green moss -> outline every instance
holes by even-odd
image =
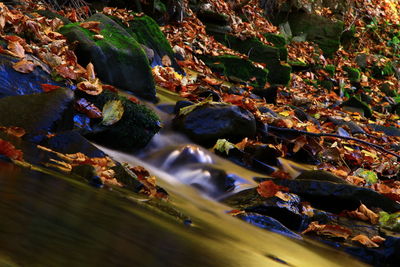
[[[345,66],[344,69],[347,73],[348,77],[350,81],[351,82],[360,82],[361,78],[361,73],[359,69]]]
[[[200,58],[215,72],[219,72],[225,76],[229,78],[238,78],[244,81],[248,82],[253,86],[257,88],[263,88],[267,80],[268,71],[266,69],[262,69],[255,67],[251,61],[234,56],[230,55],[224,55],[222,56],[213,57],[209,56],[201,56]],[[256,79],[255,81],[251,81],[254,76]]]
[[[286,47],[285,47],[287,43],[285,37],[281,35],[278,34],[266,33],[264,35],[267,41],[271,42],[276,47],[279,49],[280,59],[280,60],[285,61],[287,60],[288,56],[288,52]]]
[[[381,66],[376,65],[373,67],[372,68],[372,73],[373,77],[379,79],[383,79],[388,76],[394,75],[395,74],[395,70],[392,63],[391,62],[387,62],[385,65]]]
[[[346,100],[348,101],[343,102],[342,106],[347,107],[354,108],[359,110],[362,111],[363,115],[368,118],[372,117],[372,111],[368,104],[367,104],[359,99],[359,97],[353,96]]]
[[[266,45],[256,38],[255,37],[242,40],[232,35],[226,35],[222,41],[224,44],[241,53],[248,55],[250,60],[261,63],[265,63],[267,68],[269,72],[268,77],[268,81],[273,84],[287,84],[290,80],[291,67],[286,64],[281,64],[280,52],[279,48],[274,47]]]
[[[110,91],[106,90],[101,95],[94,97],[86,97],[94,104],[101,109],[106,102],[113,100],[119,100],[122,102],[124,109],[124,113],[120,121],[110,126],[100,126],[100,133],[90,134],[88,136],[95,140],[119,149],[127,151],[143,147],[147,144],[150,140],[160,129],[158,116],[150,109],[143,105],[134,103],[126,98]]]
[[[328,72],[331,76],[334,76],[336,69],[335,65],[333,65],[329,64],[325,66],[324,70]]]

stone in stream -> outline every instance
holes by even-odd
[[[176,129],[184,133],[194,141],[205,146],[213,146],[218,139],[227,139],[233,142],[237,142],[246,137],[253,137],[256,132],[256,122],[254,116],[248,111],[240,107],[223,103],[217,103],[207,103],[199,104],[196,106],[193,105],[193,109],[186,114],[182,114],[183,109],[181,109],[181,113],[176,116],[173,121],[173,124]],[[192,109],[191,105],[185,109]]]
[[[70,130],[73,126],[72,121],[72,102],[74,94],[70,89],[64,88],[59,88],[59,89],[46,93],[32,94],[30,95],[14,96],[5,97],[0,99],[0,126],[16,126],[24,128],[28,134],[33,136],[38,135],[45,135],[50,131]]]
[[[36,67],[31,73],[21,73],[16,71],[11,67],[14,63],[20,60],[9,55],[0,54],[0,98],[8,96],[24,95],[29,94],[39,93],[43,92],[41,85],[44,84],[51,84],[61,86],[63,85],[54,81],[49,73],[45,71],[40,67]],[[45,66],[42,62],[41,66]]]
[[[290,192],[299,195],[303,201],[309,201],[313,207],[334,213],[339,213],[344,210],[355,210],[359,207],[361,203],[365,205],[369,208],[380,208],[385,211],[390,212],[394,212],[400,210],[400,204],[370,189],[346,184],[340,184],[326,181],[306,180],[297,180],[277,179],[265,178],[257,181],[264,181],[273,180],[274,183],[278,185],[288,187]]]
[[[81,130],[82,134],[89,139],[102,145],[108,146],[115,149],[119,149],[125,151],[130,151],[144,147],[150,140],[160,129],[160,123],[159,119],[155,113],[144,105],[135,103],[122,96],[107,90],[97,96],[93,96],[85,95],[86,99],[97,106],[101,110],[106,103],[113,100],[121,101],[124,112],[120,120],[111,125],[105,125],[101,122],[96,123],[92,126],[93,130]],[[80,92],[76,94],[84,94]]]
[[[105,38],[97,39],[94,37],[95,33],[83,28],[79,26],[79,23],[71,23],[61,28],[60,31],[71,43],[77,41],[76,53],[80,64],[86,66],[89,62],[93,63],[96,73],[101,80],[107,83],[132,92],[138,96],[155,102],[155,86],[150,67],[147,57],[141,46],[135,38],[121,26],[116,22],[103,14],[97,13],[89,18],[87,21],[99,21],[100,34]]]

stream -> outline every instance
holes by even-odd
[[[20,167],[0,159],[0,266],[204,266],[357,266],[364,265],[350,256],[307,238],[291,238],[258,228],[231,216],[227,212],[233,209],[218,202],[221,197],[257,185],[251,178],[261,175],[231,163],[192,143],[185,137],[172,131],[167,123],[164,128],[143,151],[134,155],[123,153],[99,146],[99,148],[119,162],[126,162],[133,166],[142,165],[157,177],[157,184],[164,188],[169,194],[170,201],[177,209],[190,218],[186,223],[178,222],[148,207],[139,201],[134,201],[125,195],[92,187],[63,175],[47,174]],[[215,182],[215,170],[223,171],[233,179],[235,189],[230,193],[223,193]],[[155,108],[164,122],[171,120],[169,115]]]

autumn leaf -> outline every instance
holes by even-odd
[[[102,114],[103,112],[103,119],[102,124],[108,126],[112,125],[119,121],[122,117],[124,113],[124,108],[122,102],[119,100],[111,100],[113,101],[108,101],[103,107]]]
[[[68,66],[69,65],[63,64],[61,65],[60,65],[55,68],[58,74],[59,74],[63,77],[67,79],[77,80],[77,74],[74,72],[75,71]]]
[[[225,139],[218,139],[216,143],[213,148],[213,150],[216,150],[222,153],[224,153],[225,152],[227,156],[228,155],[230,150],[231,149],[235,148],[235,145],[231,143]]]
[[[23,59],[18,62],[14,63],[12,67],[13,67],[13,69],[19,72],[24,73],[29,73],[33,71],[35,67],[35,65],[32,61],[28,61],[28,60]]]
[[[275,195],[278,191],[282,191],[287,192],[290,190],[286,187],[277,185],[272,181],[266,181],[262,182],[258,185],[257,190],[258,194],[266,198],[269,198],[275,196]]]
[[[168,55],[164,55],[162,58],[162,65],[166,67],[170,67],[172,64],[172,62],[169,56]]]
[[[89,21],[81,23],[80,24],[81,27],[89,30],[97,34],[99,34],[101,30],[100,29],[99,27],[100,23],[99,21]]]
[[[0,126],[0,131],[1,131],[9,135],[11,135],[17,137],[21,137],[25,135],[26,133],[26,132],[23,128],[15,126]]]
[[[15,42],[10,42],[7,47],[10,51],[12,55],[16,57],[23,58],[25,57],[25,50],[21,44],[17,41],[13,41]]]
[[[361,244],[367,247],[372,248],[376,248],[380,246],[374,242],[369,238],[366,236],[362,234],[360,234],[351,239],[353,241],[359,242]]]
[[[314,232],[318,234],[319,235],[324,235],[332,237],[339,237],[345,239],[347,239],[352,233],[352,231],[348,228],[342,226],[336,225],[330,225],[318,224],[318,222],[313,221],[315,222],[311,222],[307,229],[302,232],[302,234],[304,234],[310,232]]]
[[[9,142],[2,139],[0,139],[0,155],[3,155],[11,159],[16,160],[23,161],[23,155],[22,151],[15,148],[14,145]]]
[[[91,81],[84,81],[77,84],[77,88],[82,91],[90,95],[99,95],[103,90],[102,84],[100,83],[99,79],[96,78],[95,80]]]
[[[362,203],[358,209],[354,211],[346,212],[347,215],[351,217],[359,219],[365,221],[369,221],[373,224],[377,224],[379,220],[379,215],[374,212],[366,207],[364,204],[363,205]]]
[[[41,84],[42,90],[45,92],[49,92],[57,89],[61,87],[56,85],[50,84]]]
[[[85,99],[83,98],[81,98],[75,102],[75,106],[74,106],[77,111],[86,115],[90,118],[94,119],[101,118],[103,117],[101,110],[98,108],[96,106]]]
[[[89,82],[93,82],[96,78],[95,72],[94,70],[94,66],[91,62],[87,65],[86,69],[87,73],[87,78]]]

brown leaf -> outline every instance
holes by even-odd
[[[370,248],[379,247],[379,245],[374,242],[366,236],[361,234],[359,234],[350,240],[358,242],[365,246]]]
[[[94,65],[90,62],[87,66],[86,68],[87,74],[87,79],[91,82],[95,80],[96,78],[94,69]]]
[[[90,118],[102,118],[102,113],[100,109],[95,106],[95,105],[83,98],[81,98],[75,102],[75,109],[79,112],[80,112],[86,115]]]
[[[7,141],[0,139],[0,155],[3,155],[11,159],[23,161],[23,155],[22,151],[15,148],[14,145]]]
[[[25,56],[25,51],[22,45],[17,41],[13,42],[11,42],[8,44],[8,48],[13,55],[20,58],[24,58]]]
[[[33,71],[35,67],[35,64],[31,61],[27,61],[29,60],[22,59],[22,60],[13,64],[13,69],[19,72],[24,73],[29,73]]]
[[[89,81],[84,81],[77,84],[77,88],[80,90],[85,92],[90,95],[98,95],[103,91],[102,86],[98,79],[96,78],[95,80],[91,82]]]
[[[168,55],[164,55],[162,58],[162,65],[166,67],[170,67],[172,64],[170,57]]]
[[[71,79],[73,80],[77,79],[77,75],[74,71],[74,70],[68,67],[68,65],[64,64],[62,65],[60,65],[55,68],[58,74],[59,74],[63,77],[67,79]]]
[[[89,21],[81,23],[80,24],[81,27],[89,30],[97,34],[101,33],[100,32],[100,27],[99,29],[100,22],[98,21]]]
[[[266,198],[273,197],[279,191],[283,191],[287,192],[290,190],[286,187],[277,185],[272,181],[266,181],[262,182],[258,185],[257,190],[258,194]]]
[[[25,135],[26,133],[24,129],[20,127],[14,126],[10,126],[4,127],[6,126],[0,126],[0,131],[5,132],[6,134],[18,137],[21,137]]]
[[[302,232],[302,234],[304,234],[310,232],[315,232],[319,235],[324,235],[334,237],[338,237],[346,239],[352,234],[352,231],[348,228],[337,225],[321,225],[317,223],[319,222],[311,222],[307,229]]]
[[[61,87],[60,86],[49,84],[41,84],[42,90],[45,92],[49,92],[57,89]]]

